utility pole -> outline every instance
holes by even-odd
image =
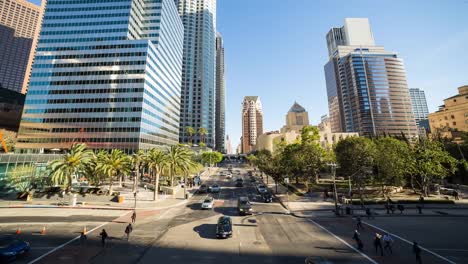
[[[334,195],[335,213],[336,216],[339,216],[340,214],[338,210],[338,198],[336,184],[336,170],[337,164],[335,163],[330,163],[329,166],[331,167],[333,183]]]

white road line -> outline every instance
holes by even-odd
[[[35,259],[29,262],[28,263],[28,264],[32,264],[37,262],[45,257],[58,250],[62,248],[80,238],[80,235],[62,244],[47,252]],[[88,231],[87,233],[90,233],[106,225],[113,221],[109,221],[109,222],[102,223],[102,224]],[[118,217],[116,218],[119,218],[125,215],[130,213],[132,211],[129,211],[124,213]]]
[[[413,243],[408,240],[397,235],[389,232],[385,230],[374,225],[368,223],[364,221],[361,221],[365,224],[381,231],[385,233],[387,233],[407,243],[411,245],[413,245]],[[430,250],[419,245],[420,248],[425,251],[447,262],[452,264],[456,264],[456,263],[434,252]]]
[[[306,219],[310,222],[314,224],[331,235],[338,240],[347,246],[355,251],[368,260],[372,263],[374,264],[378,264],[378,262],[377,262],[365,254],[354,247],[344,240],[337,236],[333,233],[321,225],[314,221],[310,219]]]

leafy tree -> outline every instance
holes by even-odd
[[[98,164],[102,161],[105,155],[107,155],[107,151],[101,150],[91,156],[93,157],[91,159],[88,163],[84,164],[83,175],[92,185],[96,186],[100,186],[103,181],[105,180],[106,176],[104,172],[98,168]]]
[[[159,149],[153,148],[153,149],[149,150],[145,156],[144,158],[145,162],[149,168],[153,179],[155,188],[154,189],[154,193],[153,198],[155,201],[158,200],[159,185],[159,181],[160,175],[163,170],[168,164],[168,157],[167,153]]]
[[[186,127],[185,128],[187,135],[188,133],[189,139],[189,144],[192,145],[193,137],[193,136],[195,133],[195,129],[193,127],[189,126],[188,126]]]
[[[208,133],[207,129],[203,127],[201,127],[198,129],[198,133],[200,137],[200,141],[201,143],[205,143],[205,138]]]
[[[448,152],[443,149],[443,145],[439,142],[431,140],[421,139],[414,147],[413,155],[414,157],[414,172],[416,175],[416,182],[421,189],[421,191],[426,197],[428,194],[428,187],[434,181],[442,179],[455,172],[457,163],[456,159],[451,156]]]
[[[185,170],[185,169],[190,167],[193,163],[192,159],[193,153],[192,151],[184,147],[177,145],[175,145],[170,148],[168,155],[168,166],[170,174],[170,178],[171,186],[174,186],[174,178],[177,170]]]
[[[264,173],[268,176],[272,177],[275,183],[275,192],[278,193],[278,183],[282,182],[284,181],[284,177],[287,171],[286,170],[282,163],[282,157],[279,155],[272,155],[274,156],[269,156],[265,161],[265,165],[263,168]]]
[[[210,164],[211,167],[214,164],[216,164],[222,161],[223,157],[223,155],[219,152],[213,151],[211,152],[206,152],[202,153],[201,157],[203,165],[204,164]]]
[[[138,181],[140,178],[140,173],[141,167],[144,163],[145,159],[145,155],[147,155],[142,151],[144,150],[139,150],[132,154],[131,160],[133,165],[133,169],[135,173],[133,191],[136,192],[138,188]]]
[[[61,159],[50,162],[48,166],[48,170],[52,173],[50,174],[52,182],[58,185],[65,185],[67,190],[71,190],[70,189],[72,182],[72,178],[75,174],[77,176],[83,169],[84,165],[88,163],[92,159],[93,153],[91,150],[87,149],[85,144],[73,144],[70,149],[69,153],[64,154]]]
[[[128,173],[131,169],[131,161],[129,157],[121,150],[117,149],[112,149],[111,153],[106,153],[102,158],[97,166],[97,168],[103,172],[109,179],[109,194],[112,195],[113,191],[113,181],[115,177],[119,176],[123,173]]]
[[[17,166],[11,170],[8,171],[6,181],[8,186],[14,189],[19,192],[29,192],[31,189],[35,179],[36,169],[35,165],[20,165],[22,166]]]

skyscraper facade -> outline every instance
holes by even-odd
[[[242,128],[241,149],[241,153],[248,153],[255,149],[254,148],[257,142],[257,137],[263,134],[263,118],[262,105],[260,100],[258,96],[245,96],[242,106]]]
[[[427,103],[424,91],[418,88],[411,88],[409,89],[412,106],[412,108],[416,123],[419,129],[423,128],[426,132],[430,130],[428,116],[429,112],[428,110]]]
[[[43,10],[40,6],[37,6],[25,0],[0,0],[0,87],[21,93],[26,93],[26,84],[28,83],[30,71],[42,18]]]
[[[177,144],[179,131],[180,92],[183,46],[183,27],[173,0],[129,0],[109,1],[87,0],[48,0],[27,96],[19,133],[17,148],[24,152],[35,152],[45,150],[69,148],[72,143],[85,142],[92,148],[99,149],[119,148],[128,152],[160,146]]]
[[[224,49],[222,37],[218,32],[216,39],[216,92],[215,129],[215,144],[216,150],[222,152],[226,152],[225,137],[225,74],[224,53]]]
[[[387,51],[383,47],[375,45],[373,35],[368,20],[364,18],[346,18],[344,27],[331,29],[327,35],[327,44],[329,51],[329,62],[324,66],[325,71],[331,128],[333,132],[356,132],[364,136],[374,136],[386,134],[391,135],[399,135],[403,133],[409,137],[417,137],[418,133],[412,109],[406,78],[406,73],[403,61],[396,53]]]
[[[215,143],[215,110],[216,49],[215,45],[216,41],[216,0],[174,0],[178,8],[185,29],[184,42],[182,81],[181,107],[180,120],[180,142],[188,142],[190,138],[185,127],[193,127],[196,132],[201,128],[205,128],[208,132],[203,143],[210,147],[214,147]],[[198,144],[203,138],[199,135],[193,139],[193,143]]]

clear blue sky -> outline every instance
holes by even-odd
[[[405,61],[409,87],[417,87],[425,90],[430,112],[436,110],[444,98],[454,95],[458,86],[468,84],[468,20],[468,0],[286,0],[218,0],[217,21],[218,31],[223,35],[226,55],[226,78],[227,98],[226,117],[227,133],[232,137],[233,149],[238,145],[241,134],[241,102],[245,95],[259,95],[263,104],[264,118],[264,131],[277,130],[284,125],[286,113],[295,100],[308,110],[312,124],[318,124],[321,115],[328,113],[325,82],[323,68],[328,58],[325,36],[331,27],[343,25],[343,19],[347,17],[369,17],[377,45],[382,45],[388,50],[397,52]]]

